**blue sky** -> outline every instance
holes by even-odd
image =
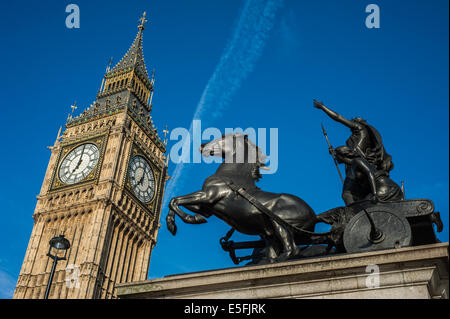
[[[191,0],[139,1],[80,1],[81,21],[80,29],[67,29],[65,8],[70,2],[48,1],[2,2],[0,13],[0,32],[2,40],[0,88],[4,138],[0,161],[3,172],[0,194],[3,207],[0,229],[0,298],[10,298],[21,266],[33,224],[32,215],[50,154],[46,146],[53,144],[59,127],[64,124],[73,101],[86,107],[93,102],[110,56],[117,62],[129,47],[136,34],[137,19],[147,10],[150,20],[144,34],[144,53],[148,69],[156,68],[156,81],[152,115],[159,132],[164,128],[189,127],[204,94],[209,93],[205,111],[201,115],[204,127],[231,128],[278,128],[278,170],[276,174],[264,176],[259,185],[263,190],[295,194],[302,198],[318,213],[343,204],[340,197],[341,185],[321,132],[320,123],[324,123],[333,146],[343,145],[350,132],[312,107],[312,99],[321,99],[348,118],[362,116],[382,133],[385,145],[395,164],[392,176],[396,182],[405,181],[407,198],[428,198],[433,200],[445,223],[445,231],[438,236],[443,241],[448,241],[449,184],[448,1],[354,0],[337,1],[331,0],[309,1],[292,0],[226,1]],[[171,274],[235,266],[219,246],[219,239],[230,227],[212,216],[204,225],[185,225],[177,218],[178,233],[175,238],[166,231],[165,217],[168,209],[164,206],[158,242],[150,263],[149,278],[155,278]],[[186,164],[174,190],[178,196],[199,190],[204,179],[215,171],[218,165]],[[381,29],[367,29],[365,7],[375,2],[381,9]],[[247,4],[257,9],[274,3],[263,26],[255,27],[258,18],[243,17]],[[233,55],[224,67],[220,63],[228,53]],[[171,162],[168,174],[174,173],[176,166]],[[212,80],[219,70],[224,77]],[[217,90],[206,90],[212,82]],[[243,37],[233,43],[236,33]],[[258,43],[246,43],[250,39],[258,39]]]

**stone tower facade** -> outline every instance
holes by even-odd
[[[67,259],[58,262],[48,298],[116,298],[115,284],[146,280],[151,252],[156,243],[165,184],[167,179],[166,145],[158,136],[150,115],[154,81],[153,75],[149,78],[143,57],[142,40],[145,21],[145,13],[138,27],[139,31],[129,50],[114,68],[108,67],[95,102],[78,116],[69,116],[63,135],[59,134],[51,151],[51,156],[33,216],[34,225],[13,298],[43,298],[53,261],[46,256],[51,238],[63,234],[72,245],[67,252]]]

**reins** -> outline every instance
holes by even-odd
[[[310,235],[319,236],[327,236],[331,234],[331,232],[321,233],[317,233],[305,230],[297,227],[287,222],[278,216],[273,213],[253,196],[246,191],[245,188],[239,186],[222,178],[220,178],[232,191],[241,196],[245,199],[261,212],[270,218],[274,220],[279,224],[290,228],[298,232]]]

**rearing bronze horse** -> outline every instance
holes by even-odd
[[[267,262],[279,262],[294,257],[300,253],[300,248],[296,245],[306,245],[311,243],[311,235],[318,220],[312,208],[300,198],[289,194],[279,194],[262,191],[255,184],[261,176],[259,169],[267,169],[264,164],[265,156],[253,142],[249,141],[247,135],[237,134],[227,134],[220,138],[202,145],[200,149],[204,157],[213,156],[219,156],[225,159],[217,170],[215,174],[206,179],[201,190],[187,195],[172,198],[169,204],[170,209],[166,219],[169,231],[174,235],[176,234],[175,213],[186,223],[193,224],[205,223],[207,218],[213,215],[221,219],[239,232],[249,235],[259,235],[266,243],[265,253]],[[276,218],[270,218],[233,190],[229,184],[238,185],[274,214]],[[197,214],[193,215],[187,214],[181,210],[181,206]],[[301,230],[300,232],[293,232],[289,225]]]

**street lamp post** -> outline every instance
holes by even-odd
[[[48,299],[48,297],[53,279],[56,266],[59,260],[66,260],[67,252],[67,251],[70,247],[70,243],[69,240],[64,237],[64,235],[60,235],[51,239],[49,243],[50,246],[47,255],[49,258],[53,259],[53,262],[51,271],[49,279],[47,285],[44,297],[44,299]],[[61,250],[65,251],[64,252],[64,256],[59,258],[58,253]],[[55,252],[53,256],[52,252],[52,248]]]

